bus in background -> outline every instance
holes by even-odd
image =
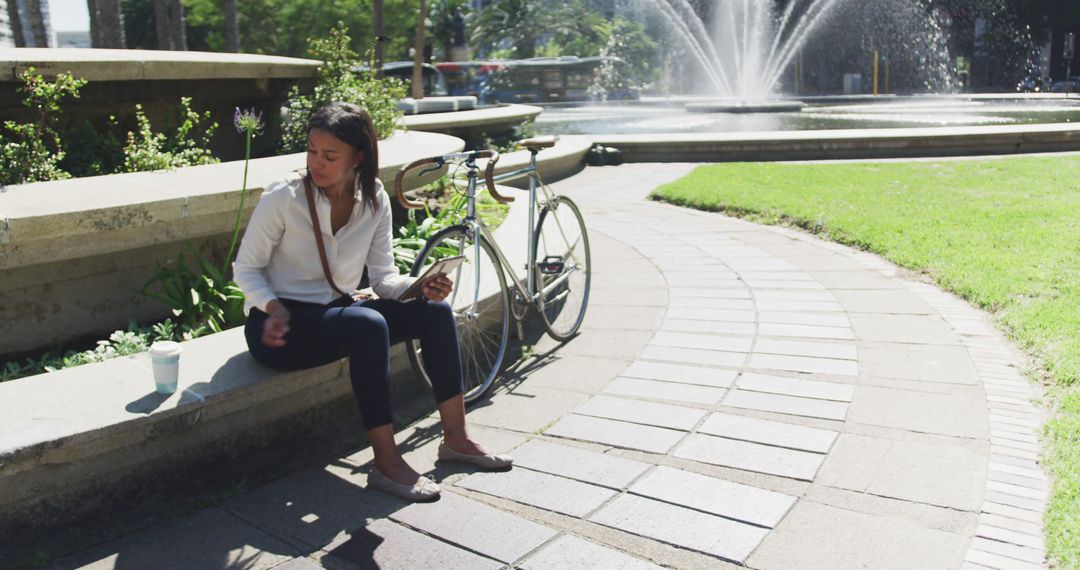
[[[424,63],[422,72],[423,92],[425,96],[445,96],[449,94],[446,80],[441,71],[432,64]],[[411,97],[411,86],[414,63],[410,61],[387,62],[383,66],[383,76],[396,78],[402,80],[407,87],[406,96]]]
[[[496,73],[505,65],[501,62],[465,61],[458,62],[441,62],[434,65],[444,76],[449,94],[453,96],[475,96],[482,104],[484,101],[484,90],[488,83],[488,78],[491,74]]]
[[[524,103],[585,101],[597,99],[618,100],[637,100],[641,92],[630,84],[630,67],[621,59],[608,56],[598,56],[581,58],[574,56],[562,56],[502,61],[500,69],[490,71],[479,90],[485,103]]]

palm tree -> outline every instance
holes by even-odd
[[[31,27],[31,32],[33,36],[34,47],[49,47],[49,44],[44,23],[40,0],[26,0],[25,5],[27,14]]]
[[[9,22],[12,30],[16,47],[27,47],[26,43],[26,39],[23,32],[20,13],[14,0],[7,1],[7,9],[9,18]]]
[[[443,48],[444,59],[450,60],[451,48],[457,45],[455,41],[455,35],[460,26],[459,15],[467,9],[467,2],[463,0],[434,0],[431,7],[431,18],[432,24],[430,33],[436,43]]]
[[[240,49],[239,44],[239,35],[237,5],[237,0],[224,0],[225,10],[225,25],[226,51],[234,53],[239,53]]]
[[[125,38],[120,0],[88,0],[88,10],[90,18],[91,37],[92,47],[99,48],[125,48]]]
[[[183,8],[181,0],[154,0],[155,28],[157,34],[158,48],[164,50],[174,50],[183,51],[187,50]]]
[[[384,30],[384,21],[383,0],[373,0],[373,17],[374,51],[374,70],[377,78],[382,78],[383,53],[385,41]]]
[[[416,30],[414,62],[412,78],[412,97],[415,99],[422,99],[424,95],[423,92],[423,72],[425,37],[425,32],[427,13],[427,0],[420,0],[419,12]]]
[[[515,58],[527,58],[535,56],[538,39],[547,34],[562,37],[569,37],[583,32],[582,27],[586,22],[580,21],[583,6],[578,2],[549,2],[541,0],[496,0],[493,4],[482,10],[476,19],[472,37],[474,45],[487,46],[495,46],[506,39],[512,43]]]

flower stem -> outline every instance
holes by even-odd
[[[245,141],[246,142],[243,181],[240,202],[237,213],[230,246],[222,270],[222,275],[227,275],[228,268],[231,262],[239,234],[247,188],[246,183],[248,172],[248,166],[250,158],[251,146],[251,142],[253,135],[252,129],[245,129],[246,134]]]

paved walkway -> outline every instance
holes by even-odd
[[[1035,462],[1041,413],[1028,402],[1036,395],[1017,368],[1023,357],[1004,341],[980,312],[878,259],[801,234],[646,201],[648,191],[689,171],[693,165],[636,164],[588,170],[555,186],[580,200],[590,226],[595,272],[593,294],[583,334],[564,346],[539,338],[530,359],[514,368],[489,402],[469,411],[475,435],[497,451],[513,451],[517,465],[510,472],[489,474],[435,462],[438,428],[430,418],[401,434],[411,464],[442,481],[444,496],[436,503],[411,505],[364,487],[371,457],[368,450],[288,476],[219,505],[60,560],[54,567],[167,568],[605,568],[1036,568],[1043,560],[1041,517],[1049,485]]]

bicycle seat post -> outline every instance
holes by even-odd
[[[466,219],[471,220],[477,218],[476,203],[476,182],[478,169],[474,157],[470,156],[465,162],[467,173],[467,179],[468,179],[466,191],[467,215]]]

